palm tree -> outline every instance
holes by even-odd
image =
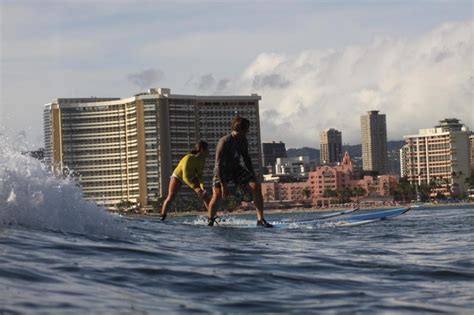
[[[360,197],[365,195],[366,194],[366,190],[362,187],[358,186],[359,187],[354,188],[354,194],[356,197]]]
[[[323,193],[323,197],[328,198],[332,197],[336,197],[337,196],[337,192],[336,191],[331,189],[332,188],[326,188]]]
[[[429,186],[429,194],[430,196],[433,195],[436,190],[437,187],[438,189],[438,184],[437,184],[435,179],[432,179],[430,182],[428,188]]]
[[[402,177],[399,181],[397,188],[395,192],[395,198],[402,201],[407,202],[414,199],[414,197],[416,194],[416,190],[415,186],[410,183],[406,177]]]
[[[428,200],[430,196],[431,189],[429,185],[425,183],[421,183],[423,184],[417,186],[421,201],[420,199],[420,201],[424,202]]]
[[[464,181],[464,183],[466,183],[470,189],[474,188],[474,172],[473,172],[470,177],[466,177]]]
[[[305,187],[302,191],[304,197],[307,199],[309,198],[311,194],[311,190],[307,187]]]
[[[353,195],[353,193],[351,189],[349,188],[344,188],[336,191],[339,203],[345,203],[350,202],[351,198]]]
[[[272,192],[269,190],[268,189],[265,193],[265,198],[266,202],[270,202],[269,201],[274,199]]]

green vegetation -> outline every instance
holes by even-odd
[[[398,185],[394,192],[394,196],[395,200],[403,202],[411,202],[411,200],[415,200],[416,198],[416,187],[410,184],[410,183],[407,178],[403,177],[399,179],[399,181]]]
[[[119,212],[127,212],[131,210],[135,210],[136,206],[137,206],[136,203],[133,202],[128,200],[123,200],[117,204],[116,207]]]
[[[311,192],[310,188],[306,187],[302,190],[302,191],[304,198],[308,199],[311,195]]]
[[[324,191],[323,196],[323,197],[328,198],[335,198],[330,200],[330,202],[334,204],[337,203],[347,203],[351,202],[353,197],[357,197],[357,198],[365,195],[366,194],[366,190],[365,189],[361,187],[357,187],[353,189],[349,188],[350,187],[345,187],[345,188],[333,190],[333,189],[328,188]]]
[[[474,189],[474,171],[472,171],[470,177],[466,177],[464,181],[467,185],[469,189]]]

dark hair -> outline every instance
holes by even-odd
[[[205,150],[208,148],[208,143],[206,141],[200,140],[200,141],[196,143],[193,149],[193,150],[190,151],[191,154],[196,154]]]
[[[234,131],[240,132],[243,131],[248,131],[249,129],[250,124],[249,120],[238,115],[232,119],[231,127],[233,132]]]

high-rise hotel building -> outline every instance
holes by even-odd
[[[471,136],[469,137],[470,143],[470,166],[471,174],[473,174],[474,172],[474,133],[471,132]]]
[[[269,143],[262,143],[263,153],[263,163],[264,167],[268,173],[275,174],[275,166],[277,158],[286,158],[287,156],[286,150],[285,143],[281,142],[273,142]]]
[[[320,137],[320,164],[331,164],[343,161],[342,160],[342,136],[341,132],[335,129],[331,128],[325,130],[321,132]]]
[[[72,170],[79,178],[85,197],[107,207],[111,207],[124,200],[136,202],[143,206],[167,193],[169,177],[181,158],[190,151],[198,140],[206,140],[209,144],[210,153],[205,170],[206,182],[210,184],[214,161],[215,147],[220,137],[230,132],[230,123],[233,117],[238,114],[249,119],[251,123],[248,138],[250,155],[257,171],[262,168],[259,114],[259,102],[261,97],[256,94],[248,96],[204,96],[171,94],[170,89],[159,88],[124,99],[114,98],[59,98],[44,106],[44,123],[45,159],[58,171]]]
[[[388,170],[387,141],[386,116],[385,114],[379,114],[379,111],[374,110],[372,111],[368,111],[366,115],[362,115],[360,120],[361,124],[362,151],[363,169],[365,171],[372,171],[377,172],[380,174],[386,174]]]
[[[462,193],[466,191],[465,178],[470,176],[469,137],[471,133],[467,127],[459,123],[459,119],[451,118],[440,121],[440,124],[431,129],[421,129],[417,135],[404,136],[406,143],[401,150],[401,164],[402,176],[407,178],[410,183],[418,185],[426,184],[427,185],[434,184],[434,191],[448,196],[454,193]]]

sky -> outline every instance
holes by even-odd
[[[262,142],[284,141],[287,148],[319,147],[319,132],[330,127],[341,130],[344,144],[360,144],[360,115],[370,110],[377,110],[386,115],[388,140],[402,140],[404,135],[417,134],[419,129],[432,127],[445,118],[458,118],[472,130],[474,126],[474,63],[473,44],[474,14],[472,1],[289,1],[127,1],[123,0],[79,1],[17,1],[0,0],[0,129],[11,137],[25,138],[31,148],[42,147],[42,110],[44,105],[59,97],[128,97],[153,87],[168,87],[175,94],[221,95],[248,95],[255,92],[261,95],[260,111]]]

